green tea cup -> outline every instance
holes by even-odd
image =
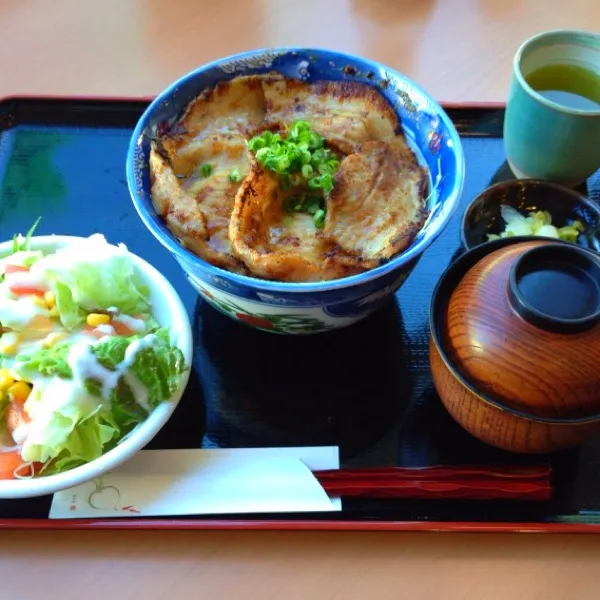
[[[581,183],[600,168],[600,34],[577,30],[556,30],[539,34],[524,42],[515,55],[504,124],[504,144],[509,167],[519,179],[544,179],[572,187]]]

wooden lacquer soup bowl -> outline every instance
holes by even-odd
[[[435,387],[446,409],[461,426],[481,441],[505,450],[522,453],[547,453],[578,445],[600,431],[600,255],[570,243],[545,238],[515,237],[485,243],[464,254],[445,271],[433,293],[430,317],[430,363]]]

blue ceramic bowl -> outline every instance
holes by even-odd
[[[255,327],[276,333],[297,334],[316,333],[349,325],[363,318],[378,308],[406,279],[427,247],[441,234],[459,203],[464,177],[464,157],[459,135],[443,109],[419,87],[402,75],[376,62],[335,51],[300,48],[277,48],[256,50],[221,59],[203,66],[179,79],[156,98],[142,116],[133,133],[127,157],[127,181],[136,210],[147,227],[166,248],[171,251],[192,284],[211,305],[233,318]],[[368,272],[332,281],[309,283],[288,283],[268,281],[232,273],[211,265],[182,247],[154,210],[150,193],[149,158],[151,139],[159,127],[175,123],[190,102],[205,88],[240,75],[259,74],[274,71],[288,77],[309,81],[326,80],[353,80],[377,87],[398,113],[408,140],[422,163],[427,166],[431,177],[429,203],[430,217],[409,248],[385,264]]]

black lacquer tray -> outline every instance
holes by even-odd
[[[39,215],[44,216],[37,233],[82,235],[103,232],[111,243],[124,242],[130,250],[148,260],[170,279],[189,311],[195,333],[194,367],[189,386],[171,421],[149,445],[153,448],[240,447],[338,445],[343,467],[528,464],[550,461],[554,472],[554,496],[549,502],[438,500],[434,501],[345,499],[340,513],[267,514],[145,519],[48,520],[50,497],[14,501],[0,500],[0,528],[293,529],[352,529],[526,531],[600,531],[600,437],[575,450],[548,457],[529,458],[505,453],[483,445],[459,428],[445,411],[433,389],[428,364],[428,312],[431,293],[441,273],[460,252],[458,229],[462,209],[484,187],[512,176],[505,162],[502,139],[503,107],[499,105],[467,105],[446,107],[463,138],[468,171],[461,206],[442,235],[427,251],[393,301],[368,319],[344,330],[307,337],[279,336],[250,329],[228,319],[204,303],[185,279],[174,259],[147,231],[133,208],[125,180],[125,157],[131,131],[148,102],[144,100],[49,98],[11,98],[0,101],[0,240],[8,239],[16,232],[25,232]],[[588,181],[585,192],[595,201],[600,201],[599,173]]]

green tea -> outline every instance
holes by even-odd
[[[572,64],[552,64],[540,68],[533,71],[525,77],[528,84],[542,96],[567,108],[589,111],[600,111],[600,75],[594,71]]]

